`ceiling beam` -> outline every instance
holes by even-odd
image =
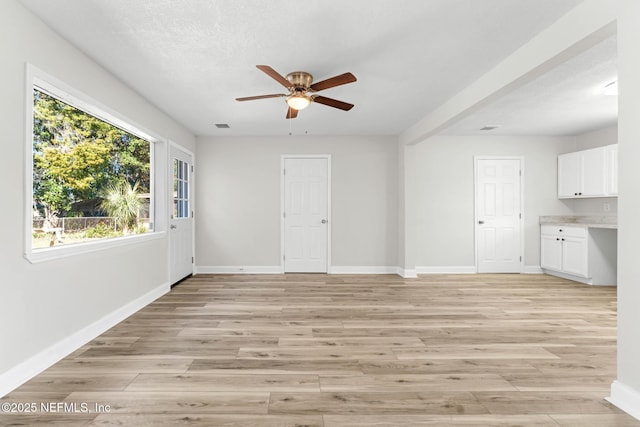
[[[405,146],[421,142],[464,117],[540,76],[571,58],[585,51],[604,39],[616,34],[616,11],[615,2],[606,2],[599,0],[586,0],[521,47],[480,78],[444,103],[418,122],[400,134],[399,139]]]

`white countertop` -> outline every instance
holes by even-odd
[[[539,224],[544,225],[580,226],[588,228],[598,228],[617,229],[617,216],[539,216]]]

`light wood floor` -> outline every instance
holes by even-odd
[[[60,402],[77,405],[76,414],[55,405],[60,413],[0,414],[0,425],[96,425],[153,426],[172,425],[227,426],[577,426],[640,426],[639,422],[604,401],[616,376],[616,288],[593,287],[543,275],[436,275],[407,280],[394,276],[289,275],[249,276],[202,275],[188,279],[166,295],[6,396],[0,403]]]

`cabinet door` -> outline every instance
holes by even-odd
[[[562,243],[562,270],[567,273],[583,277],[588,277],[588,257],[587,238],[581,238],[565,237],[561,239]]]
[[[606,155],[606,147],[600,147],[598,148],[586,150],[579,152],[582,156],[580,176],[582,182],[581,196],[589,197],[606,196],[607,189],[606,186],[606,172],[607,168]]]
[[[579,192],[581,191],[580,175],[581,171],[581,159],[580,152],[574,152],[561,155],[558,156],[558,198],[570,198],[577,197]]]
[[[606,147],[608,167],[607,193],[611,196],[618,196],[618,145],[614,144]]]
[[[562,270],[562,243],[559,237],[551,235],[541,235],[541,267],[547,269],[558,270]]]

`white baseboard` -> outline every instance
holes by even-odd
[[[593,283],[592,279],[583,278],[581,277],[568,274],[558,271],[543,269],[543,273],[546,274],[578,282],[591,285]]]
[[[612,383],[610,396],[606,400],[640,421],[640,391],[634,389],[616,380]]]
[[[398,274],[398,267],[384,266],[332,266],[329,270],[329,274]]]
[[[419,274],[476,274],[477,270],[475,266],[423,266],[421,267],[416,267],[416,272]]]
[[[79,348],[144,307],[169,291],[171,286],[167,283],[159,286],[82,329],[56,343],[0,375],[0,397],[4,396]]]
[[[194,274],[281,274],[281,265],[275,266],[195,266]]]
[[[196,266],[193,274],[280,274],[282,271],[280,266]],[[328,274],[400,274],[398,267],[392,266],[330,266]]]
[[[418,278],[418,274],[416,270],[417,269],[405,269],[398,267],[397,271],[396,275],[397,274],[403,278]]]
[[[523,270],[523,274],[544,274],[544,272],[540,266],[534,265],[525,265]]]

